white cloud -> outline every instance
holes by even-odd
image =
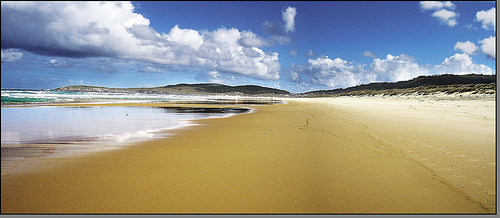
[[[476,18],[475,20],[482,23],[482,28],[487,29],[495,29],[496,23],[495,15],[496,11],[496,8],[491,8],[490,10],[486,11],[483,10],[476,13]]]
[[[285,31],[289,32],[293,32],[295,29],[295,20],[294,20],[297,13],[296,10],[297,9],[293,7],[289,7],[284,11],[282,13],[282,17],[283,21],[285,24]]]
[[[20,60],[23,56],[23,53],[16,49],[2,49],[1,52],[1,62],[16,62]]]
[[[172,42],[176,42],[181,45],[187,45],[194,49],[194,50],[198,50],[199,48],[203,43],[203,38],[197,31],[189,29],[180,29],[176,24],[170,31],[168,35],[164,36],[168,39],[167,40]]]
[[[162,33],[161,35],[149,26],[150,21],[140,14],[134,13],[134,6],[129,2],[96,2],[88,1],[66,2],[8,2],[2,1],[1,15],[2,25],[2,48],[18,48],[38,54],[65,57],[106,57],[137,60],[160,64],[188,66],[210,71],[217,71],[221,73],[232,73],[260,79],[278,79],[280,67],[277,53],[273,52],[265,53],[258,47],[269,45],[273,43],[286,43],[290,41],[289,37],[277,37],[266,40],[249,31],[222,28],[211,31],[199,31],[191,29],[182,29],[177,25],[172,28],[168,34]],[[286,19],[294,17],[288,15]]]
[[[457,13],[444,9],[440,9],[442,10],[437,11],[432,14],[432,16],[438,18],[442,23],[447,24],[447,25],[452,27],[456,25],[458,23],[456,19],[458,15]]]
[[[422,1],[421,0],[420,5],[423,10],[436,10],[441,9],[445,7],[450,9],[454,9],[455,7],[455,6],[452,2],[448,1],[444,2],[445,1]]]
[[[206,37],[205,42],[200,48],[199,57],[206,60],[204,67],[221,72],[225,72],[234,73],[256,78],[267,79],[279,79],[280,64],[278,60],[278,53],[275,52],[267,53],[256,47],[252,47],[248,49],[239,44],[240,36],[240,32],[236,29],[228,29],[222,28],[215,31],[203,33]]]
[[[486,54],[490,57],[494,59],[496,59],[496,36],[490,36],[490,37],[480,41],[479,42],[481,45],[482,43],[481,48],[482,52]]]
[[[413,57],[403,54],[399,56],[393,56],[388,53],[386,59],[382,59],[376,58],[370,66],[369,78],[376,81],[395,81],[408,80],[421,75],[428,75],[428,70],[418,65]]]
[[[64,60],[53,59],[49,60],[49,63],[54,67],[62,67],[67,66],[66,61]]]
[[[457,42],[455,46],[454,45],[454,50],[459,50],[469,55],[473,55],[476,50],[478,49],[476,45],[473,43],[469,41],[465,41],[467,42]]]
[[[331,87],[346,87],[356,85],[361,83],[363,74],[363,69],[358,66],[354,66],[353,64],[339,58],[331,59],[327,56],[323,57],[320,57],[316,59],[308,59],[308,66],[307,71],[312,75],[311,81],[312,83],[319,84]]]
[[[450,10],[455,10],[456,6],[452,2],[448,1],[444,2],[445,1],[421,1],[420,4],[421,9],[425,11],[426,10],[434,10],[434,12],[431,16],[438,18],[442,24],[445,24],[451,27],[452,27],[458,24],[457,17],[458,19],[458,13]]]
[[[392,82],[409,80],[419,76],[433,74],[492,74],[492,69],[484,65],[474,63],[470,57],[465,54],[456,54],[446,59],[439,65],[420,66],[413,57],[403,54],[396,56],[388,54],[385,59],[375,58],[367,70],[364,65],[355,64],[338,58],[332,59],[326,56],[315,59],[309,59],[307,65],[297,65],[293,64],[289,71],[290,81],[297,83],[303,82],[302,75],[306,75],[310,77],[310,83],[324,85],[332,88],[347,87],[374,82]]]
[[[207,73],[208,78],[209,76],[209,80],[207,81],[214,83],[219,83],[223,81],[223,77],[222,79],[220,74],[221,73],[219,73],[215,71],[210,71],[208,72]]]
[[[456,54],[444,60],[441,65],[434,66],[434,74],[456,74],[460,75],[469,74],[492,74],[492,69],[487,66],[481,64],[477,64],[473,63],[471,58],[466,54]]]
[[[242,31],[240,34],[239,43],[244,46],[251,47],[258,47],[269,46],[270,44],[268,41],[263,38],[258,36],[254,33],[249,31]]]
[[[289,72],[290,76],[290,81],[298,83],[302,81],[301,75],[305,74],[310,76],[310,82],[314,84],[319,84],[334,88],[341,87],[348,87],[373,82],[391,82],[411,79],[418,76],[430,74],[427,69],[418,65],[413,57],[407,55],[393,56],[389,54],[385,59],[375,58],[369,68],[365,70],[365,65],[357,64],[343,60],[339,58],[331,59],[327,56],[321,57],[314,59],[309,59],[306,66],[301,65],[297,66],[293,65]]]
[[[239,82],[245,82],[244,80],[238,79],[233,75],[224,75],[216,71],[209,71],[207,72],[200,72],[197,74],[195,79],[198,81],[205,82],[213,83],[232,84]]]
[[[162,36],[154,30],[154,29],[147,25],[134,24],[132,27],[128,28],[127,29],[128,32],[132,34],[135,38],[140,39],[146,41],[156,41]]]
[[[293,57],[297,57],[298,55],[298,50],[296,49],[292,50],[288,53]]]
[[[369,51],[364,51],[363,54],[363,56],[368,57],[376,58],[377,57],[373,52]]]
[[[464,54],[456,54],[446,59],[439,65],[430,65],[422,66],[417,63],[415,58],[408,55],[403,54],[396,56],[388,54],[385,59],[375,58],[367,70],[365,65],[361,65],[346,61],[339,58],[331,59],[327,56],[321,57],[314,59],[309,59],[307,65],[297,65],[293,64],[289,71],[290,81],[297,83],[303,83],[302,75],[307,75],[310,79],[309,83],[324,85],[332,88],[347,87],[374,82],[392,82],[409,80],[422,75],[439,74],[492,74],[493,70],[489,67],[481,64],[475,64],[465,52]],[[494,41],[494,37],[491,37],[485,40],[490,40]]]

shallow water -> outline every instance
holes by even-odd
[[[237,113],[246,112],[246,109],[227,109],[177,108],[137,107],[58,107],[43,106],[39,107],[29,107],[1,108],[1,144],[68,144],[105,141],[110,142],[122,142],[157,137],[154,133],[162,130],[192,125],[190,121],[195,119],[223,117]]]

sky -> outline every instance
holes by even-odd
[[[88,85],[120,88],[133,87],[156,87],[181,83],[219,83],[232,86],[250,84],[282,89],[295,93],[342,88],[375,82],[391,82],[407,80],[423,75],[456,74],[496,74],[496,1],[471,2],[427,1],[317,1],[237,1],[167,2],[157,1],[135,2],[29,2],[1,1],[1,88],[50,89],[71,85]]]

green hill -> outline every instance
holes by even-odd
[[[218,94],[241,95],[289,95],[290,92],[283,90],[253,85],[230,86],[214,83],[201,83],[199,84],[185,84],[169,85],[161,87],[147,88],[113,88],[81,85],[61,87],[53,90],[56,91],[83,92],[99,92],[122,93],[135,93],[158,94]]]
[[[449,93],[465,92],[488,93],[496,92],[496,75],[478,75],[476,74],[462,75],[442,74],[444,75],[422,76],[406,81],[370,83],[347,88],[343,88],[328,90],[311,91],[300,95],[305,96],[332,96],[355,95],[382,95],[380,94],[390,95],[414,93],[429,94],[440,92]]]

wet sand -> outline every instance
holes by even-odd
[[[430,101],[372,98],[320,98],[315,99],[287,99],[288,104],[251,106],[256,111],[227,118],[199,120],[196,126],[177,130],[170,138],[145,142],[119,149],[71,158],[41,158],[31,161],[44,169],[1,175],[1,213],[245,213],[468,213],[496,213],[495,136],[495,101]]]

